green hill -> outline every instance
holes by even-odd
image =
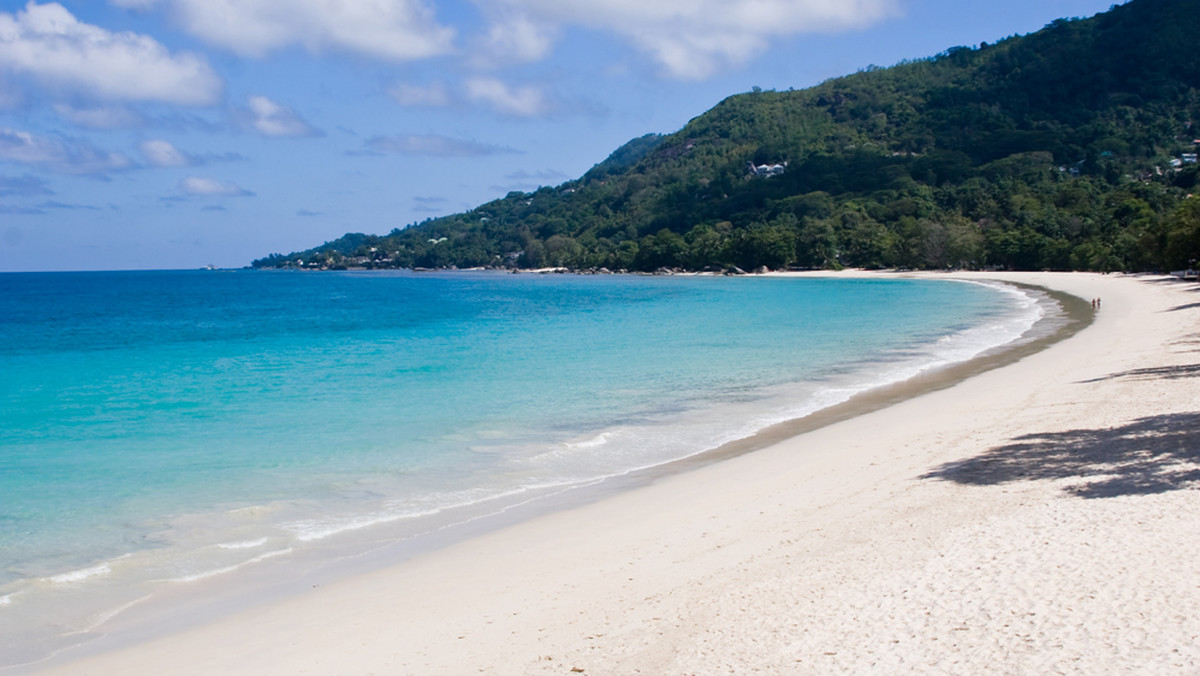
[[[254,266],[344,267],[552,266],[641,270],[668,268],[902,267],[929,268],[993,266],[1020,269],[1157,270],[1184,268],[1200,256],[1200,204],[1195,140],[1200,136],[1200,4],[1194,0],[1134,0],[1089,19],[1057,20],[1039,32],[973,48],[956,47],[929,59],[870,69],[802,90],[752,92],[729,97],[672,135],[636,138],[577,180],[531,193],[515,192],[475,209],[378,236],[353,234],[304,252],[255,260]]]

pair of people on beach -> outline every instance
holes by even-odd
[[[1101,306],[1101,299],[1097,298],[1093,298],[1091,302],[1093,310],[1098,310]]]

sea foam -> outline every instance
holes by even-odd
[[[228,542],[218,543],[216,547],[227,550],[233,550],[250,549],[260,547],[268,542],[268,538],[264,537],[253,540],[233,542]]]
[[[108,563],[104,563],[97,565],[51,576],[43,579],[49,582],[57,584],[67,584],[79,582],[88,579],[109,575],[113,571]]]

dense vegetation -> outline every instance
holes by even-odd
[[[801,91],[756,91],[729,97],[673,135],[636,138],[577,180],[527,193],[516,192],[462,214],[431,220],[380,236],[350,234],[311,250],[254,261],[255,266],[344,267],[551,266],[639,270],[816,267],[999,267],[1019,269],[1157,270],[1185,268],[1200,256],[1200,202],[1195,139],[1200,138],[1200,3],[1195,0],[1135,0],[1092,18],[1056,21],[1037,33],[971,48],[959,46],[926,60],[867,70]],[[751,165],[787,163],[780,175],[756,176]]]

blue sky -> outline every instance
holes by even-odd
[[[1110,8],[1111,0],[274,0],[63,0],[59,3],[0,0],[0,271],[238,267],[266,254],[304,249],[349,232],[381,233],[432,217],[463,211],[516,190],[528,191],[577,177],[625,141],[649,132],[673,132],[727,96],[752,89],[803,88],[835,76],[1036,30],[1058,17],[1089,16]]]

